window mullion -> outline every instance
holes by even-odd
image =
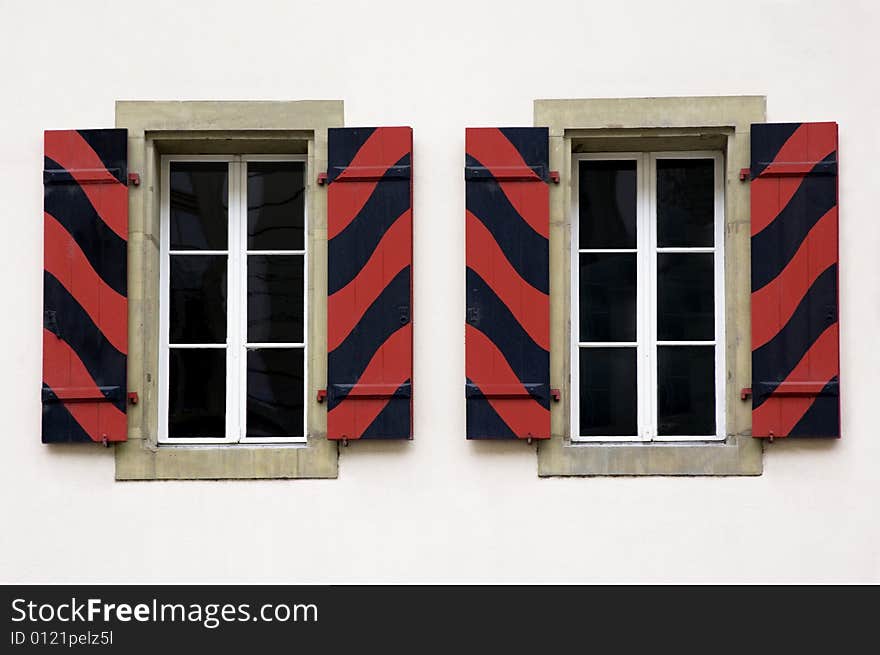
[[[657,320],[657,214],[656,191],[656,159],[653,155],[646,153],[643,159],[645,174],[644,188],[645,192],[645,230],[647,242],[644,252],[645,267],[647,275],[645,290],[648,309],[645,324],[645,354],[644,361],[647,369],[645,378],[646,384],[644,389],[647,410],[645,439],[652,442],[657,436],[657,336],[656,332]]]
[[[227,419],[226,440],[236,443],[240,437],[239,417],[240,409],[238,389],[239,333],[238,314],[239,302],[240,254],[238,234],[238,220],[240,196],[239,164],[234,160],[229,163],[228,176],[229,183],[228,222],[228,246],[227,321]]]
[[[239,299],[237,307],[238,329],[239,338],[236,348],[238,355],[237,381],[238,385],[238,427],[238,442],[246,439],[247,403],[247,273],[248,258],[246,253],[247,249],[247,162],[239,159],[237,163],[238,168],[237,177],[239,181],[239,201],[237,205],[237,211],[236,232],[238,239],[237,253],[239,262],[238,268],[239,274]]]

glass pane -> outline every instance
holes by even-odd
[[[658,247],[712,247],[714,240],[714,159],[659,159],[657,165]]]
[[[636,348],[580,348],[580,436],[637,436],[637,366]]]
[[[303,406],[304,402],[304,374],[303,349],[274,349],[248,350],[247,358],[247,437],[304,436]]]
[[[221,438],[225,437],[226,365],[226,348],[204,349],[173,349],[169,350],[169,438]]]
[[[304,257],[300,255],[250,255],[248,259],[248,332],[247,336],[248,342],[294,342],[298,343],[303,341],[303,279]]]
[[[170,343],[226,343],[227,255],[170,255],[169,336]]]
[[[303,162],[247,162],[248,250],[304,250],[305,176]]]
[[[658,434],[662,436],[715,436],[715,397],[714,346],[659,346],[658,351]]]
[[[611,161],[581,161],[579,169],[579,245],[580,249],[599,248],[636,248],[636,160],[615,160]]]
[[[223,250],[227,249],[228,183],[228,164],[224,162],[171,162],[170,170],[170,250],[189,250],[196,249]]]
[[[696,340],[714,340],[714,255],[710,253],[684,254],[659,253],[658,258],[658,340],[663,341]]]
[[[636,341],[636,253],[618,253],[606,254],[580,254],[580,341]]]

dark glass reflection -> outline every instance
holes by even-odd
[[[580,436],[636,436],[638,432],[637,421],[637,360],[635,347],[614,348],[580,348]]]
[[[657,164],[658,247],[712,247],[714,240],[714,159],[658,159]]]
[[[226,365],[226,348],[204,349],[189,348],[185,349],[172,348],[169,352],[169,438],[221,438],[225,437]]]
[[[224,162],[171,162],[170,170],[170,250],[227,250],[228,216],[228,164]]]
[[[580,341],[636,341],[636,253],[581,253],[580,257]]]
[[[304,257],[300,255],[252,255],[248,257],[247,281],[248,287],[248,329],[247,340],[252,343],[269,342],[294,342],[298,343],[303,341],[303,279]]]
[[[658,258],[658,299],[657,303],[658,323],[658,340],[663,341],[696,340],[714,340],[714,286],[713,253],[659,253]]]
[[[305,180],[304,162],[247,162],[248,250],[304,250]]]
[[[664,436],[715,436],[715,393],[714,346],[660,346],[658,350],[658,434]]]
[[[609,161],[581,161],[579,169],[579,245],[580,249],[603,248],[636,248],[636,160],[613,160]]]
[[[304,372],[303,349],[268,349],[248,350],[247,358],[247,437],[304,436]]]
[[[226,339],[227,255],[170,255],[169,336],[169,343],[224,343]]]

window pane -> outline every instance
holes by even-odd
[[[636,341],[636,253],[593,254],[580,254],[580,341]]]
[[[227,255],[170,255],[169,343],[226,343]]]
[[[303,342],[303,279],[304,257],[300,255],[250,255],[248,259],[248,342]]]
[[[682,159],[676,160],[658,159],[657,167],[658,247],[680,247],[693,246],[712,247],[714,240],[714,159]]]
[[[303,162],[247,162],[248,250],[304,250],[305,176]]]
[[[579,247],[583,249],[594,248],[636,248],[636,160],[616,160],[611,161],[584,161],[580,163],[579,174]]]
[[[637,436],[637,367],[636,348],[580,348],[580,436]]]
[[[191,348],[183,349],[172,348],[169,352],[169,438],[221,438],[225,437],[226,363],[226,348],[202,349]]]
[[[304,374],[303,349],[273,349],[249,350],[247,354],[247,437],[303,436]]]
[[[659,346],[658,351],[658,434],[665,436],[715,436],[715,397],[714,346]]]
[[[686,254],[659,253],[658,258],[658,340],[665,341],[692,340],[714,340],[714,255],[710,253]]]
[[[224,162],[171,162],[170,167],[170,250],[206,249],[211,250],[225,250],[227,246],[228,184],[228,164]]]

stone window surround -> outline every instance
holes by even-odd
[[[309,331],[307,388],[311,399],[326,380],[326,193],[315,184],[317,173],[326,169],[327,127],[343,127],[343,102],[339,100],[307,101],[212,102],[120,101],[116,103],[116,127],[128,129],[128,170],[139,173],[141,185],[129,187],[128,296],[129,326],[128,389],[139,394],[139,403],[128,407],[128,441],[115,446],[116,480],[308,478],[336,478],[338,470],[338,444],[326,439],[326,413],[314,400],[307,405],[308,443],[280,445],[157,446],[158,409],[157,405],[159,262],[159,163],[161,154],[306,154],[307,210],[309,217]]]
[[[539,476],[660,475],[761,475],[763,443],[751,437],[751,403],[740,400],[740,389],[750,386],[751,348],[750,325],[750,184],[739,180],[739,171],[749,166],[751,124],[766,121],[766,98],[762,96],[720,96],[716,97],[690,97],[534,100],[534,125],[550,127],[550,168],[559,171],[560,183],[550,187],[551,382],[562,390],[562,402],[552,408],[551,439],[539,442],[537,452]],[[570,438],[570,312],[571,158],[572,152],[661,151],[671,150],[720,150],[724,156],[725,178],[725,245],[726,413],[727,439],[717,443],[573,443]]]

